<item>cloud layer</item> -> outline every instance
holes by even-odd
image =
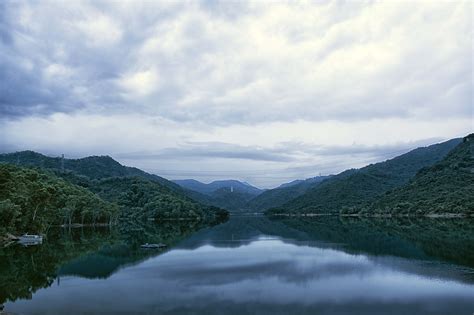
[[[462,135],[473,129],[472,3],[468,2],[268,2],[190,2],[81,1],[64,3],[52,1],[8,1],[0,3],[0,146],[3,151],[32,148],[56,154],[62,152],[77,155],[105,153],[114,154],[132,164],[162,171],[177,169],[183,177],[188,165],[212,172],[216,169],[231,176],[237,165],[239,170],[278,169],[282,177],[306,176],[339,170],[334,160],[346,158],[345,167],[386,157],[391,148],[407,148],[432,138],[443,139]],[[285,169],[314,166],[314,171],[302,174],[288,173]],[[268,187],[278,182],[254,178],[254,182]],[[351,164],[347,158],[351,153],[363,157]],[[382,128],[370,132],[369,127]]]

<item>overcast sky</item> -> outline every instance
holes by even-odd
[[[299,1],[295,2],[165,1],[144,2],[130,1],[7,1],[0,1],[0,151],[6,152],[29,149],[52,155],[66,154],[70,158],[92,155],[109,155],[127,165],[136,166],[168,178],[194,178],[204,181],[228,178],[244,180],[261,187],[271,187],[295,179],[329,174],[396,156],[413,148],[464,135],[473,131],[473,6],[471,1],[389,2]]]

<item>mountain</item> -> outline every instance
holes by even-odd
[[[226,180],[214,181],[208,184],[203,183],[192,179],[188,179],[184,180],[174,180],[173,182],[188,190],[186,195],[204,204],[213,206],[225,209],[231,212],[246,212],[249,210],[247,204],[251,200],[263,192],[263,191],[247,183],[234,180]]]
[[[223,208],[234,213],[239,212],[248,212],[247,202],[255,197],[255,195],[248,193],[236,191],[232,191],[228,188],[222,188],[213,192],[213,193],[208,202],[203,201],[203,203],[212,205],[218,207]]]
[[[211,195],[218,190],[224,188],[232,188],[234,192],[244,193],[256,196],[264,191],[247,183],[234,180],[222,180],[214,181],[208,184],[203,183],[193,179],[186,179],[184,180],[173,180],[173,182],[184,188],[191,190],[196,191],[202,194]]]
[[[337,213],[342,210],[346,211],[350,208],[359,208],[373,201],[391,189],[403,186],[422,168],[431,166],[443,159],[450,151],[460,143],[463,139],[453,139],[448,141],[426,147],[421,147],[387,161],[369,165],[360,169],[351,169],[325,180],[302,195],[280,206],[267,210],[267,214],[288,213]]]
[[[299,179],[286,183],[284,183],[277,187],[275,188],[285,188],[293,186],[301,183],[305,181],[300,179]]]
[[[147,173],[137,168],[133,167],[124,166],[109,156],[93,156],[77,159],[70,159],[58,157],[51,157],[32,151],[21,151],[13,153],[0,154],[0,162],[25,166],[33,166],[48,169],[61,170],[63,169],[81,175],[86,176],[90,179],[101,179],[109,177],[119,177],[136,176],[155,181],[172,189],[179,189],[179,186],[166,179],[156,175]]]
[[[303,180],[296,180],[289,183],[283,184],[276,188],[265,191],[248,202],[247,207],[248,208],[255,211],[263,211],[274,207],[278,207],[284,204],[297,197],[302,195],[309,189],[315,187],[325,179],[329,178],[329,176],[319,176]]]
[[[464,138],[462,142],[441,161],[430,167],[421,169],[409,183],[399,188],[389,191],[368,206],[362,209],[362,213],[367,214],[417,215],[474,215],[474,134],[470,134]]]
[[[95,156],[79,159],[70,159],[54,158],[30,151],[25,151],[7,154],[0,154],[0,162],[11,163],[28,167],[37,167],[42,172],[47,172],[51,175],[86,189],[102,200],[106,200],[120,208],[119,220],[125,220],[155,218],[155,219],[182,218],[204,220],[211,220],[228,215],[225,211],[212,206],[200,204],[189,197],[184,190],[177,185],[161,177],[147,173],[136,168],[128,167],[122,165],[108,156]],[[70,220],[74,223],[81,222],[79,216],[75,216]]]

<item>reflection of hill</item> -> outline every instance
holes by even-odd
[[[184,238],[199,229],[202,225],[195,221],[174,221],[172,222],[162,222],[159,224],[147,224],[149,225],[122,228],[120,237],[120,241],[113,245],[107,245],[92,253],[81,256],[61,266],[58,272],[58,276],[69,275],[73,275],[88,278],[106,278],[125,266],[133,265],[143,261],[150,257],[158,255],[167,250],[151,250],[141,249],[140,245],[146,243],[163,243],[171,247]]]
[[[161,242],[172,246],[201,227],[200,223],[193,221],[171,221],[158,224],[150,224],[143,226],[120,226],[121,230],[105,228],[90,228],[66,230],[54,230],[48,233],[47,239],[42,245],[26,248],[19,245],[15,245],[0,249],[0,305],[8,300],[13,301],[20,298],[31,298],[32,294],[39,289],[50,286],[58,275],[73,275],[91,278],[106,278],[123,266],[137,263],[149,257],[158,255],[164,251],[141,250],[139,245],[146,242],[153,243]]]
[[[210,228],[206,228],[199,231],[183,241],[176,247],[190,249],[199,247],[204,244],[211,244],[217,247],[237,247],[249,243],[263,235],[268,236],[274,236],[279,238],[298,239],[302,239],[306,238],[306,234],[297,230],[291,228],[279,221],[272,221],[264,216],[232,216],[227,222]]]
[[[318,248],[331,248],[355,255],[367,255],[378,263],[391,266],[395,269],[410,273],[471,283],[474,283],[474,275],[465,272],[464,266],[470,268],[474,266],[474,220],[469,221],[456,219],[363,219],[351,217],[330,216],[314,218],[291,218],[281,219],[262,217],[243,217],[233,216],[228,222],[215,227],[201,230],[178,244],[176,248],[195,249],[205,244],[211,245],[218,248],[230,247],[235,248],[247,245],[262,237],[277,238],[285,243]]]
[[[48,234],[48,239],[40,246],[36,246],[25,248],[19,245],[14,245],[0,249],[0,304],[7,300],[13,301],[19,298],[31,298],[32,293],[41,288],[49,286],[54,280],[56,275],[56,271],[62,263],[73,258],[89,252],[93,252],[105,244],[111,244],[117,235],[105,229],[96,229],[85,234],[78,230],[71,233],[65,233],[65,230],[57,230]]]
[[[216,247],[238,247],[249,243],[263,235],[276,237],[282,239],[287,243],[296,243],[312,246],[320,246],[324,243],[331,243],[325,246],[337,247],[347,252],[368,254],[376,256],[395,256],[412,259],[427,260],[435,258],[440,260],[474,268],[474,220],[462,219],[399,218],[395,219],[379,218],[366,218],[329,216],[310,218],[271,218],[260,216],[233,216],[230,220],[223,224],[210,228],[202,229],[177,245],[180,248],[196,248],[204,244],[210,244]]]
[[[335,217],[270,219],[266,217],[242,217],[235,216],[225,223],[197,231],[202,226],[193,221],[175,221],[167,223],[128,226],[122,230],[98,229],[56,230],[49,233],[48,238],[42,246],[27,248],[15,246],[0,249],[0,304],[8,300],[13,301],[19,298],[28,298],[38,289],[50,286],[58,275],[72,275],[89,278],[106,278],[125,266],[136,264],[163,252],[141,250],[139,245],[145,243],[165,243],[174,248],[194,249],[206,244],[221,248],[233,248],[248,244],[262,236],[281,239],[285,243],[300,246],[310,246],[312,251],[322,247],[333,248],[352,254],[363,254],[380,263],[411,273],[459,280],[474,283],[473,277],[466,274],[461,266],[474,268],[474,220],[458,219],[365,219],[349,217]],[[273,265],[271,260],[269,265],[262,267],[263,272],[267,273],[282,271],[282,266]],[[208,272],[215,275],[219,272],[210,263]],[[188,272],[196,271],[193,265]],[[209,256],[209,261],[213,261],[214,257]],[[281,243],[273,241],[268,244]]]
[[[366,219],[342,217],[319,217],[321,218],[289,219],[275,220],[278,222],[305,233],[312,239],[329,242],[345,244],[345,250],[356,253],[360,252],[375,255],[387,255],[418,259],[436,258],[440,260],[470,267],[474,267],[474,220],[460,219],[400,219]]]

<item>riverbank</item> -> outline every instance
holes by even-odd
[[[59,227],[66,228],[71,228],[88,227],[104,227],[116,225],[116,223],[101,223],[87,224],[77,223],[73,223],[71,224],[65,224],[59,225]]]
[[[415,215],[411,214],[401,214],[397,215],[391,214],[374,214],[370,215],[366,214],[350,214],[328,213],[273,213],[271,214],[266,214],[266,216],[273,217],[321,217],[328,216],[349,217],[372,218],[473,218],[474,214],[456,214],[452,213],[432,214]]]

